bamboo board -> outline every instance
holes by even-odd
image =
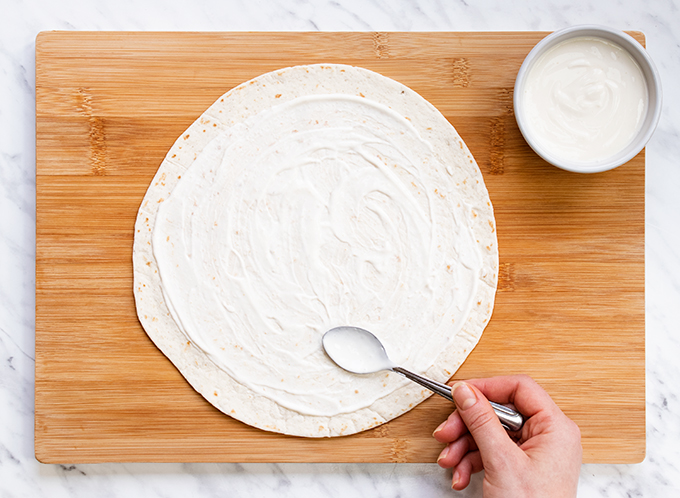
[[[523,373],[533,376],[582,429],[585,462],[639,463],[645,456],[644,151],[624,166],[606,173],[580,175],[561,171],[540,160],[525,143],[514,120],[512,101],[514,78],[525,55],[546,33],[210,33],[44,32],[36,40],[37,213],[35,439],[36,458],[45,463],[122,461],[299,462],[434,462],[442,447],[430,435],[452,410],[448,402],[436,396],[390,423],[358,435],[329,439],[304,439],[259,431],[223,415],[197,394],[148,338],[137,320],[132,289],[132,242],[136,211],[151,179],[172,143],[207,107],[233,86],[270,70],[305,63],[345,63],[366,67],[406,84],[434,104],[458,130],[480,165],[496,214],[501,270],[495,312],[480,342],[454,378]]]

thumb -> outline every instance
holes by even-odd
[[[476,388],[464,382],[458,382],[452,386],[452,394],[458,411],[474,440],[486,466],[489,462],[485,460],[502,453],[509,443],[514,449],[516,446],[509,437],[493,409],[484,395]]]

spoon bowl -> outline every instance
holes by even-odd
[[[325,352],[338,366],[351,373],[364,374],[393,369],[396,365],[389,358],[381,341],[372,333],[362,328],[347,326],[332,328],[323,335],[322,342]]]

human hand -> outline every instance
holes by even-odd
[[[575,497],[582,458],[581,436],[578,426],[565,415],[546,392],[529,376],[510,376],[470,380],[454,384],[452,390],[457,409],[432,434],[439,443],[448,443],[438,458],[438,464],[445,468],[453,468],[453,489],[462,490],[469,484],[471,475],[484,469],[483,494],[484,498],[539,497]],[[524,415],[526,421],[521,431],[506,433],[486,397],[500,404],[511,404]]]

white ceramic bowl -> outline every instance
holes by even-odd
[[[579,25],[554,32],[538,43],[527,56],[518,73],[515,84],[513,102],[516,119],[522,135],[533,150],[546,161],[553,165],[568,171],[584,173],[594,173],[613,169],[627,162],[638,154],[645,146],[651,137],[657,125],[661,113],[662,99],[660,80],[654,64],[643,47],[632,37],[621,31],[602,26],[592,25]],[[556,156],[545,148],[527,125],[527,115],[524,104],[524,88],[527,77],[536,61],[547,51],[559,43],[575,37],[598,37],[612,42],[627,50],[640,67],[646,81],[649,99],[645,117],[637,135],[624,149],[606,159],[589,162],[578,162]]]

